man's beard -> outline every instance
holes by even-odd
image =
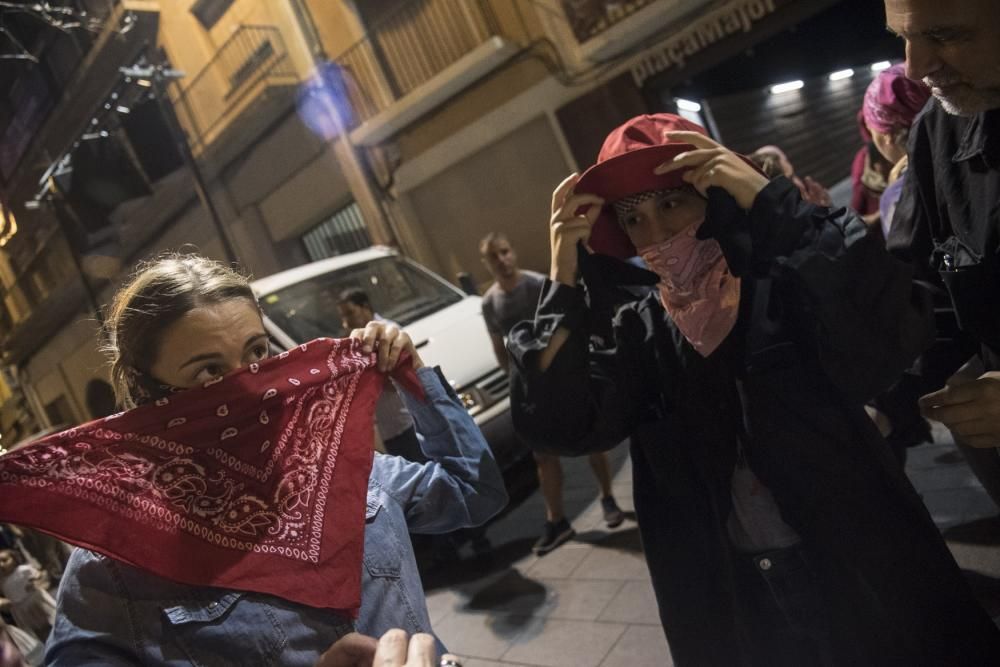
[[[931,88],[932,93],[947,113],[962,116],[970,116],[996,108],[1000,108],[1000,88],[976,88],[958,81],[942,81],[925,78],[923,82]]]

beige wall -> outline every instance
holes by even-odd
[[[198,202],[194,202],[182,213],[179,218],[166,227],[154,243],[154,247],[150,248],[146,255],[154,255],[161,252],[182,250],[189,251],[194,251],[215,260],[226,261],[221,242],[205,209]]]
[[[528,2],[521,0],[488,0],[485,4],[489,6],[502,33],[515,39],[523,45],[547,35],[545,19],[552,9],[544,7],[544,0],[535,0]]]
[[[74,408],[80,411],[78,418],[83,422],[91,419],[86,402],[86,387],[90,380],[96,378],[109,382],[109,374],[105,357],[101,354],[92,339],[83,343],[68,357],[61,364],[68,383],[72,389]]]
[[[219,67],[206,68],[236,31],[243,25],[273,27],[280,33],[295,80],[302,80],[313,70],[314,62],[288,1],[282,0],[236,0],[226,13],[207,31],[189,11],[195,0],[172,0],[162,3],[159,37],[159,43],[166,51],[174,67],[185,72],[185,77],[173,86],[171,92],[175,101],[184,91],[186,107],[178,110],[179,118],[189,132],[193,130],[187,108],[199,119],[215,119],[226,113],[225,119],[212,127],[210,136],[204,138],[205,128],[201,126],[195,134],[208,140],[222,134],[228,124],[238,117],[242,108],[250,106],[266,87],[261,83],[252,86],[235,98],[228,97],[230,83],[225,78],[226,73]],[[236,63],[229,63],[230,70]]]
[[[448,137],[457,130],[474,122],[484,115],[546,78],[549,73],[539,61],[533,59],[518,62],[505,68],[469,89],[400,134],[397,140],[403,160],[414,158]]]
[[[277,241],[284,240],[303,233],[323,218],[351,201],[351,194],[338,167],[332,146],[260,202],[260,211],[273,239]]]
[[[25,379],[32,387],[40,403],[46,405],[65,395],[78,423],[89,419],[85,399],[85,388],[90,379],[97,378],[108,380],[106,362],[99,350],[98,325],[94,319],[79,318],[64,328],[43,346],[27,365]]]
[[[171,0],[161,3],[161,15],[159,41],[166,49],[174,65],[182,69],[191,77],[197,74],[214,56],[218,50],[241,25],[273,26],[279,30],[297,72],[307,73],[312,65],[307,49],[303,42],[295,17],[287,1],[281,0],[237,0],[215,24],[207,31],[189,10],[196,0]]]
[[[539,116],[528,123],[440,173],[409,193],[407,198],[437,259],[435,268],[452,281],[458,271],[469,271],[480,285],[489,283],[489,276],[479,259],[478,242],[488,231],[501,231],[507,234],[518,253],[522,267],[542,272],[547,270],[549,259],[547,223],[552,190],[569,171],[547,116]]]
[[[505,66],[460,94],[400,133],[392,140],[397,143],[404,161],[419,155],[459,129],[468,125],[546,78],[550,74],[538,59],[525,59]],[[491,11],[501,34],[523,47],[546,34],[533,3],[516,0],[490,0],[485,3]]]
[[[329,57],[334,58],[349,48],[364,37],[364,30],[359,18],[351,6],[351,0],[307,0],[306,4],[312,16],[324,48]]]

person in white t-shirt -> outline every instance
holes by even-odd
[[[392,383],[388,382],[376,405],[375,416],[377,429],[386,451],[390,454],[400,456],[409,460],[422,463],[427,461],[421,450],[416,434],[413,421],[402,400]],[[337,308],[340,314],[343,326],[348,332],[355,329],[362,329],[371,321],[385,320],[374,311],[367,293],[357,287],[343,291],[340,295]]]
[[[483,296],[483,313],[498,363],[506,371],[510,366],[504,342],[507,333],[520,321],[533,319],[545,279],[540,273],[518,268],[516,254],[505,234],[493,232],[483,238],[479,247],[482,260],[495,280]],[[566,517],[562,497],[563,474],[559,456],[534,452],[539,480],[546,511],[546,522],[541,535],[532,550],[538,555],[544,555],[574,537],[575,532]],[[597,452],[589,456],[590,465],[600,488],[602,508],[607,527],[616,527],[624,521],[625,516],[612,494],[610,468],[606,452]]]

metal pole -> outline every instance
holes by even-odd
[[[78,274],[90,307],[100,327],[104,326],[103,314],[98,301],[98,297],[83,266],[79,251],[73,240],[80,237],[72,231],[71,225],[83,231],[84,227],[64,198],[64,194],[54,185],[54,178],[50,183],[50,189],[52,193],[51,208],[61,233],[68,246],[71,259]]]
[[[150,78],[152,84],[153,92],[174,142],[191,174],[194,181],[195,190],[199,200],[206,210],[220,238],[227,262],[234,263],[238,261],[238,256],[208,191],[204,177],[190,148],[186,136],[177,119],[172,106],[167,102],[166,95],[165,77],[162,66],[156,66]]]
[[[303,0],[290,0],[291,7],[298,23],[304,34],[312,56],[315,61],[325,62],[328,57],[324,48],[321,37],[311,12]]]
[[[346,149],[348,166],[356,170],[363,184],[364,194],[372,199],[379,219],[367,222],[367,226],[371,231],[376,224],[375,234],[377,242],[400,246],[399,236],[393,222],[393,216],[387,205],[385,191],[378,183],[364,150],[351,142],[348,129],[343,122],[338,109],[331,106],[327,111],[338,130],[338,134]],[[322,66],[327,60],[320,36],[309,8],[302,0],[292,0],[292,7],[313,59],[317,65],[317,72],[322,76]]]

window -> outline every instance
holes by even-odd
[[[261,301],[266,315],[295,340],[301,342],[320,337],[341,337],[350,333],[341,326],[341,319],[337,306],[340,294],[347,289],[355,288],[363,290],[367,294],[376,313],[403,326],[429,315],[462,300],[463,294],[445,282],[399,257],[384,257],[344,267],[305,280],[264,296]]]
[[[368,231],[357,203],[354,202],[336,212],[331,216],[303,235],[302,239],[311,262],[366,248],[372,245]]]
[[[229,8],[233,4],[234,0],[197,0],[192,6],[190,10],[191,12],[206,30],[211,29],[215,24],[225,13]]]

